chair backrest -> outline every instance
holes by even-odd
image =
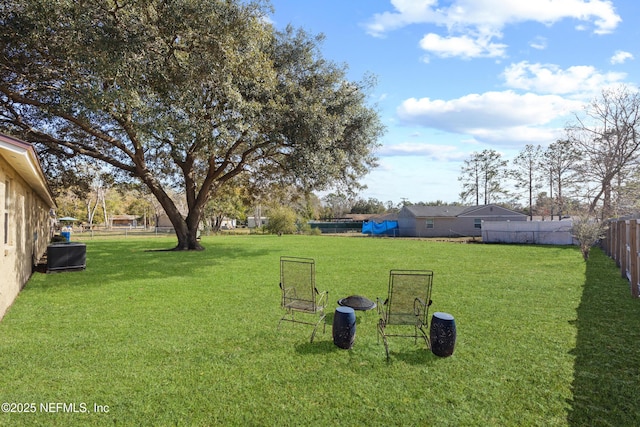
[[[308,258],[286,257],[280,257],[280,285],[283,297],[282,304],[284,306],[293,301],[305,302],[304,307],[310,308],[313,312],[316,308],[316,297],[318,293],[315,282],[315,260]]]
[[[397,325],[415,325],[418,323],[427,324],[428,307],[431,303],[431,295],[433,279],[433,272],[429,270],[390,270],[388,295],[383,313],[386,324]]]

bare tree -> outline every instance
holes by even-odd
[[[576,115],[576,122],[567,128],[569,139],[581,150],[583,161],[580,170],[582,180],[590,185],[589,214],[594,215],[600,206],[600,218],[607,218],[615,213],[613,203],[614,192],[618,190],[630,169],[637,165],[640,152],[640,94],[627,87],[603,90],[600,98],[593,100],[582,116]]]
[[[625,179],[624,185],[621,186],[618,192],[618,196],[616,203],[620,210],[626,213],[640,212],[640,170],[639,171],[636,167]]]

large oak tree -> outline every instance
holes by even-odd
[[[322,39],[291,28],[278,33],[266,18],[270,8],[265,3],[225,0],[7,0],[0,7],[0,129],[35,143],[62,160],[80,156],[96,159],[145,183],[172,221],[178,239],[177,250],[198,249],[197,228],[208,200],[227,182],[244,173],[253,181],[279,181],[312,190],[337,185],[353,186],[375,163],[374,149],[382,129],[377,113],[365,103],[372,81],[351,82],[346,79],[346,68],[325,60],[318,49]],[[186,196],[189,213],[184,217],[168,194],[178,186]]]

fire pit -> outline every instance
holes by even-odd
[[[376,308],[376,303],[372,301],[365,297],[357,295],[353,295],[341,299],[337,301],[338,305],[343,306],[349,307],[355,310],[363,311],[367,311]]]

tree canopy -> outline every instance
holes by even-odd
[[[513,160],[514,168],[511,173],[515,181],[515,185],[516,189],[523,191],[528,195],[528,207],[530,220],[533,220],[533,207],[534,193],[542,187],[541,181],[542,175],[541,161],[543,154],[541,147],[527,144],[523,149]]]
[[[145,183],[171,220],[179,240],[176,249],[198,249],[197,228],[206,204],[227,182],[244,173],[254,182],[276,181],[310,190],[340,185],[352,187],[375,163],[374,149],[383,130],[377,112],[366,104],[371,78],[356,83],[346,79],[346,68],[323,58],[320,51],[321,38],[290,27],[278,32],[267,21],[268,5],[260,1],[246,2],[227,0],[129,0],[52,0],[9,1],[0,6],[0,24],[3,29],[0,39],[0,129],[39,145],[43,152],[63,160],[79,156],[94,158]],[[181,212],[167,193],[176,187],[183,190],[187,200],[188,212]]]
[[[463,190],[460,195],[461,200],[475,200],[475,204],[479,206],[481,194],[484,198],[484,205],[498,201],[500,197],[508,193],[503,186],[503,182],[507,174],[507,161],[502,159],[502,154],[492,149],[486,149],[481,152],[475,152],[471,154],[470,158],[465,160],[461,168],[461,174],[458,179],[462,182]]]

